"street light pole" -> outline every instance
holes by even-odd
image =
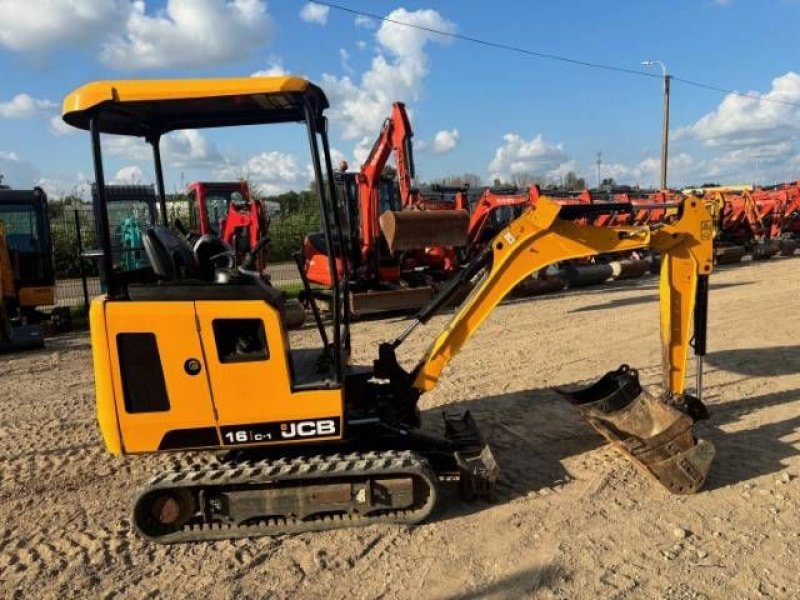
[[[653,66],[657,65],[661,66],[664,85],[663,111],[662,126],[662,140],[661,173],[660,186],[662,190],[667,189],[667,178],[669,123],[669,116],[670,88],[671,76],[663,62],[655,60],[648,60],[641,63],[645,66]]]

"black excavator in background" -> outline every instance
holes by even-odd
[[[49,312],[42,312],[42,307],[54,307],[56,284],[46,193],[39,187],[29,190],[14,190],[0,185],[0,353],[39,348],[44,345],[43,323],[50,322],[54,330],[61,331],[69,328],[70,316],[68,308],[62,307],[51,308]]]

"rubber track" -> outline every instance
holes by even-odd
[[[411,451],[374,452],[309,456],[272,460],[268,459],[197,466],[158,474],[137,495],[134,501],[133,523],[138,533],[149,540],[161,543],[172,543],[229,539],[267,535],[278,535],[384,523],[399,524],[414,524],[422,521],[430,515],[437,501],[436,476],[426,460]],[[196,516],[180,529],[165,532],[160,535],[150,535],[141,529],[136,521],[135,507],[144,496],[158,489],[195,489],[209,487],[217,491],[221,488],[282,482],[333,479],[339,481],[346,479],[357,481],[370,477],[388,476],[414,476],[428,483],[429,492],[425,501],[415,508],[382,513],[378,515],[338,514],[300,519],[292,517],[265,519],[253,524],[240,525],[220,522],[204,523],[201,517]]]

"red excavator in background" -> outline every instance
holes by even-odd
[[[404,104],[393,103],[391,115],[384,123],[379,135],[359,173],[347,172],[346,162],[335,175],[343,221],[346,225],[347,261],[336,258],[336,271],[349,280],[351,313],[356,316],[372,313],[419,308],[431,298],[438,284],[448,278],[458,267],[455,248],[466,244],[469,215],[466,210],[435,210],[413,185],[414,169],[411,127]],[[307,283],[327,287],[331,286],[329,264],[331,254],[320,234],[310,234],[306,239],[298,265]],[[384,177],[384,170],[391,155],[394,155],[398,181]]]
[[[258,272],[267,281],[270,277],[267,267],[270,219],[261,201],[252,196],[246,180],[235,182],[207,182],[199,181],[189,184],[186,191],[189,207],[189,228],[184,227],[179,221],[175,221],[176,228],[190,240],[195,242],[205,238],[223,242],[223,247],[208,243],[204,248],[213,248],[209,252],[232,253],[232,265]],[[300,327],[305,319],[305,310],[301,303],[288,299],[285,303],[284,322],[289,329]]]
[[[189,201],[189,229],[196,235],[214,235],[235,249],[237,264],[241,264],[248,255],[252,253],[253,267],[261,273],[266,269],[269,219],[261,202],[251,196],[248,184],[245,180],[237,182],[192,182],[185,191]]]

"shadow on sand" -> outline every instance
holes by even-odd
[[[562,459],[589,451],[606,443],[584,420],[570,404],[549,388],[535,389],[481,398],[447,406],[446,409],[467,409],[471,411],[493,451],[501,470],[501,476],[498,486],[498,500],[505,501],[563,482],[568,474],[562,464]],[[713,489],[781,471],[787,458],[798,455],[797,443],[783,439],[797,432],[800,425],[800,416],[793,416],[781,421],[767,423],[750,429],[730,432],[724,430],[750,413],[800,399],[800,388],[755,397],[743,398],[710,407],[711,419],[697,425],[698,436],[713,442],[717,450],[717,457],[712,467],[706,489]],[[744,350],[720,354],[714,364],[721,365],[733,354],[735,364],[755,365],[763,362],[764,353],[774,352],[794,353],[794,362],[785,361],[784,366],[773,367],[772,374],[796,371],[800,365],[800,353],[794,348],[779,348]],[[442,502],[447,507],[438,517],[446,519],[482,509],[481,503]],[[441,428],[441,408],[425,411],[423,417],[426,429],[438,432]]]
[[[472,591],[460,593],[445,597],[449,600],[474,600],[490,598],[523,598],[530,597],[542,588],[551,588],[559,582],[569,579],[569,574],[563,567],[556,565],[548,565],[543,567],[539,567],[513,573],[503,578]]]
[[[659,293],[650,293],[637,296],[612,300],[601,304],[588,305],[568,311],[571,313],[590,312],[600,310],[606,310],[658,301],[659,297]],[[736,283],[712,283],[710,286],[711,291],[748,285],[751,285],[756,282],[738,282]],[[656,285],[653,289],[657,289]]]

